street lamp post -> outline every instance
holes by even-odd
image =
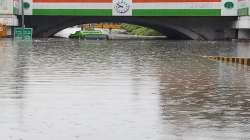
[[[25,26],[24,21],[24,5],[23,7],[24,2],[25,1],[21,0],[21,8],[22,18],[21,22],[22,21],[21,25],[22,24],[21,26],[22,28],[22,40],[24,40],[24,30]]]

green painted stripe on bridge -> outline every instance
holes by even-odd
[[[221,10],[219,9],[134,9],[132,13],[133,13],[133,16],[221,16]]]
[[[56,15],[63,16],[71,15],[76,16],[112,16],[112,9],[33,9],[33,15],[47,15],[52,16]]]
[[[245,8],[238,9],[238,15],[241,16],[245,16],[249,15],[249,8],[247,7]]]
[[[132,13],[134,17],[135,16],[221,16],[221,10],[219,9],[133,9]],[[112,16],[112,9],[33,9],[33,15],[51,15],[65,16],[69,15],[80,16]]]

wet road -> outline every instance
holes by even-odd
[[[50,39],[46,40],[35,40],[31,43],[19,43],[8,40],[0,40],[0,140],[67,140],[82,139],[91,140],[171,140],[245,140],[250,139],[250,67],[233,64],[229,64],[212,61],[200,56],[217,55],[250,57],[250,48],[248,43],[225,42],[171,41],[80,41],[57,39]]]

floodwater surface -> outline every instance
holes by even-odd
[[[250,140],[250,67],[234,64],[211,61],[202,56],[218,55],[227,56],[238,56],[249,57],[250,53],[249,43],[223,42],[176,41],[121,41],[86,41],[55,39],[32,40],[34,42],[17,42],[3,38],[0,42],[0,140],[7,140],[128,140]]]

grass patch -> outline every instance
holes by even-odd
[[[130,35],[134,35],[147,36],[161,36],[163,35],[159,32],[153,29],[148,28],[136,25],[128,24],[123,24],[122,23],[121,28],[127,31]]]

